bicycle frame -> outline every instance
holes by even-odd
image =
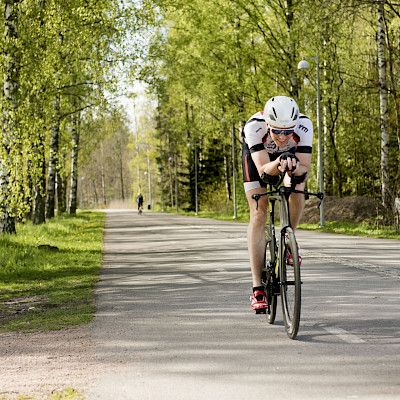
[[[255,194],[251,197],[257,202],[257,210],[258,208],[258,201],[261,197],[266,196],[270,196],[269,200],[272,208],[269,215],[274,217],[274,205],[275,201],[280,201],[280,213],[281,229],[287,227],[291,227],[290,219],[289,206],[289,197],[291,193],[297,193],[304,194],[306,199],[310,196],[314,196],[318,198],[322,201],[324,196],[322,192],[314,193],[310,192],[306,190],[303,191],[294,189],[294,188],[284,186],[276,187],[274,189],[261,194]],[[274,186],[270,185],[271,189]]]
[[[260,194],[256,194],[252,196],[256,201],[258,210],[258,200],[263,196],[269,196],[268,201],[271,205],[268,232],[270,236],[266,246],[266,253],[269,244],[269,260],[265,253],[265,263],[263,271],[263,283],[267,291],[268,306],[267,310],[268,314],[268,323],[273,324],[275,320],[277,300],[277,295],[281,295],[282,310],[283,314],[286,332],[291,339],[295,339],[299,328],[301,304],[301,281],[300,264],[298,258],[298,248],[296,239],[291,225],[289,207],[289,198],[291,193],[299,193],[304,194],[307,199],[311,195],[317,196],[322,202],[323,194],[297,190],[292,187],[287,187],[283,186],[277,187],[270,186],[270,190]],[[280,225],[279,238],[277,242],[275,227],[275,209],[277,200],[279,205]],[[286,257],[289,252],[291,255],[291,263],[289,265]]]

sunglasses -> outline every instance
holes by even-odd
[[[293,134],[294,132],[294,130],[292,129],[282,129],[270,128],[272,133],[278,135],[283,135],[287,136]]]

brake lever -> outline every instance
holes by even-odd
[[[261,196],[259,194],[255,194],[251,197],[256,201],[257,206],[256,204],[256,210],[258,210],[258,202]]]
[[[316,197],[320,200],[318,205],[318,209],[320,209],[322,202],[324,198],[324,193],[320,192],[318,193],[317,193]]]

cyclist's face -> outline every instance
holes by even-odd
[[[269,126],[271,134],[271,137],[275,143],[278,147],[281,147],[287,144],[289,140],[293,137],[293,133],[294,133],[293,129],[283,129],[271,126]]]

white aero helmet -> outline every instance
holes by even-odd
[[[299,109],[297,104],[294,99],[286,96],[275,96],[268,100],[264,108],[264,113],[266,122],[270,125],[277,128],[292,128],[296,126],[299,114]]]

